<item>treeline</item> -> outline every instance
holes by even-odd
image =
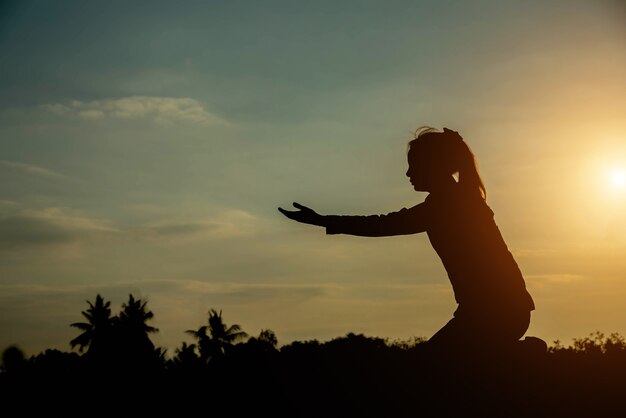
[[[239,416],[254,414],[301,417],[342,416],[497,416],[501,417],[624,416],[623,395],[626,390],[626,341],[618,334],[604,335],[597,332],[565,346],[556,340],[547,350],[536,347],[498,355],[469,353],[451,358],[426,352],[423,339],[393,341],[351,333],[327,342],[297,341],[279,347],[275,333],[268,329],[253,337],[248,336],[239,325],[227,325],[220,311],[209,309],[206,325],[187,331],[195,340],[193,344],[182,343],[168,359],[164,349],[154,346],[149,335],[159,331],[148,323],[155,317],[145,302],[130,295],[117,315],[113,314],[109,303],[98,294],[82,314],[85,321],[71,324],[79,334],[69,342],[73,351],[48,350],[28,358],[15,346],[4,349],[0,374],[0,394],[5,408],[12,404],[25,413],[44,410],[67,415],[84,415],[91,412],[160,413],[174,409],[177,416],[186,413],[224,414]]]

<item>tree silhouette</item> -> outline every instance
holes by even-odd
[[[181,348],[177,348],[175,357],[171,360],[176,364],[191,363],[195,363],[198,357],[195,352],[196,347],[194,343],[189,345],[185,342],[183,342]]]
[[[122,364],[131,365],[135,368],[141,365],[145,365],[162,357],[163,353],[159,350],[155,350],[154,345],[150,339],[148,334],[159,332],[156,328],[146,323],[154,318],[154,313],[147,308],[147,301],[140,299],[135,299],[131,293],[127,302],[122,304],[122,308],[115,323],[116,353]]]
[[[24,353],[18,346],[12,345],[5,349],[2,354],[2,366],[0,370],[7,373],[20,373],[25,366],[26,362]]]
[[[167,365],[169,369],[188,373],[195,371],[199,371],[203,363],[200,357],[196,353],[196,345],[183,342],[181,347],[176,349],[174,357],[168,361]]]
[[[272,348],[276,348],[278,342],[277,338],[275,334],[272,330],[268,329],[262,329],[257,339],[257,340],[263,343],[265,343],[272,347]]]
[[[87,348],[87,354],[92,355],[98,355],[105,351],[110,342],[114,319],[111,315],[110,302],[105,302],[102,297],[98,294],[94,304],[87,300],[89,307],[87,310],[81,312],[83,316],[87,319],[87,322],[79,322],[73,323],[69,326],[77,328],[83,332],[77,337],[70,341],[71,348],[78,346],[80,352]]]
[[[247,334],[243,332],[240,325],[234,324],[229,327],[224,323],[221,310],[218,312],[214,309],[209,309],[208,325],[202,326],[197,330],[191,330],[185,331],[198,340],[198,346],[201,359],[208,362],[212,359],[221,358],[226,352],[237,340],[241,340],[246,338]]]
[[[475,353],[465,353],[470,362],[460,362],[434,356],[423,348],[424,339],[390,340],[353,333],[321,343],[317,340],[295,341],[278,348],[276,334],[269,329],[262,329],[259,335],[239,343],[246,335],[239,325],[226,326],[221,311],[208,310],[208,324],[188,333],[197,338],[202,355],[198,355],[199,345],[183,343],[170,360],[164,360],[165,350],[153,347],[148,336],[158,330],[147,323],[155,317],[143,300],[134,298],[131,293],[117,316],[111,315],[110,304],[99,295],[82,314],[87,322],[71,324],[83,332],[71,342],[85,355],[51,349],[27,359],[19,348],[12,346],[3,351],[0,372],[0,389],[3,405],[24,408],[24,397],[41,400],[49,408],[65,408],[57,414],[67,414],[66,403],[54,401],[70,396],[85,412],[94,406],[124,410],[130,405],[140,406],[144,413],[161,412],[167,408],[181,408],[190,415],[197,412],[199,398],[213,405],[236,405],[239,414],[258,414],[259,405],[266,406],[271,399],[282,399],[272,413],[278,416],[319,416],[323,415],[371,417],[416,415],[416,410],[428,416],[586,417],[593,416],[622,416],[624,381],[626,373],[626,340],[620,334],[595,332],[566,347],[557,341],[549,351],[518,350],[505,357],[472,357]],[[159,402],[141,403],[140,393],[149,393]]]
[[[194,337],[198,342],[198,349],[200,356],[201,360],[207,361],[209,357],[209,342],[210,338],[207,333],[208,326],[202,326],[195,330],[187,330],[186,332]],[[192,344],[188,347],[182,347],[188,349],[196,346]]]
[[[140,298],[135,300],[132,294],[130,294],[128,302],[122,305],[122,310],[119,315],[119,323],[124,327],[139,335],[148,336],[148,334],[158,332],[158,329],[147,324],[148,321],[154,318],[154,315],[152,311],[147,310],[147,301],[142,301]]]

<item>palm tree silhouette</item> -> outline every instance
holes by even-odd
[[[88,348],[87,353],[91,355],[95,353],[101,353],[109,343],[114,320],[111,316],[110,301],[105,302],[102,297],[98,294],[94,304],[87,300],[89,308],[81,313],[87,320],[87,322],[79,322],[73,323],[69,326],[77,328],[83,332],[77,337],[70,341],[71,347],[79,346],[79,353]]]
[[[178,370],[186,371],[190,371],[197,370],[203,363],[196,353],[196,345],[183,342],[181,347],[175,350],[175,356],[169,361],[168,365],[172,368]]]
[[[197,330],[188,330],[186,332],[195,337],[198,341],[198,346],[201,358],[205,361],[222,357],[231,346],[238,340],[245,339],[248,335],[242,331],[241,326],[236,324],[229,327],[224,323],[221,309],[218,313],[215,309],[209,309],[208,325],[202,326]]]
[[[135,299],[131,293],[127,303],[122,304],[122,309],[119,315],[119,323],[138,335],[144,335],[147,337],[149,333],[153,333],[158,332],[158,329],[147,324],[148,321],[154,318],[153,312],[147,309],[147,301],[143,301],[140,299]]]
[[[128,301],[122,305],[122,309],[116,322],[117,349],[120,350],[119,355],[125,357],[132,362],[144,361],[158,357],[160,352],[155,351],[154,345],[150,339],[148,334],[158,332],[158,329],[146,323],[155,317],[153,312],[147,309],[147,301],[140,299],[136,299],[130,293]]]

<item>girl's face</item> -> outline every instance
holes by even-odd
[[[409,179],[413,187],[417,191],[428,191],[428,186],[425,163],[424,161],[420,161],[417,150],[410,150],[408,154],[408,169],[406,175]]]

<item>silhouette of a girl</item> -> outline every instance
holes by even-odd
[[[510,345],[522,337],[528,328],[534,303],[526,288],[520,269],[509,251],[493,218],[493,213],[486,203],[486,191],[478,172],[473,153],[458,133],[446,128],[441,132],[428,128],[419,130],[415,138],[409,142],[407,176],[416,191],[430,192],[424,202],[413,207],[384,215],[356,216],[321,215],[307,207],[294,202],[295,212],[278,208],[285,216],[296,221],[325,227],[327,234],[347,234],[361,236],[388,236],[426,232],[433,247],[441,259],[450,279],[458,306],[452,319],[428,341],[428,346],[438,352],[463,351],[488,347],[499,349]]]

